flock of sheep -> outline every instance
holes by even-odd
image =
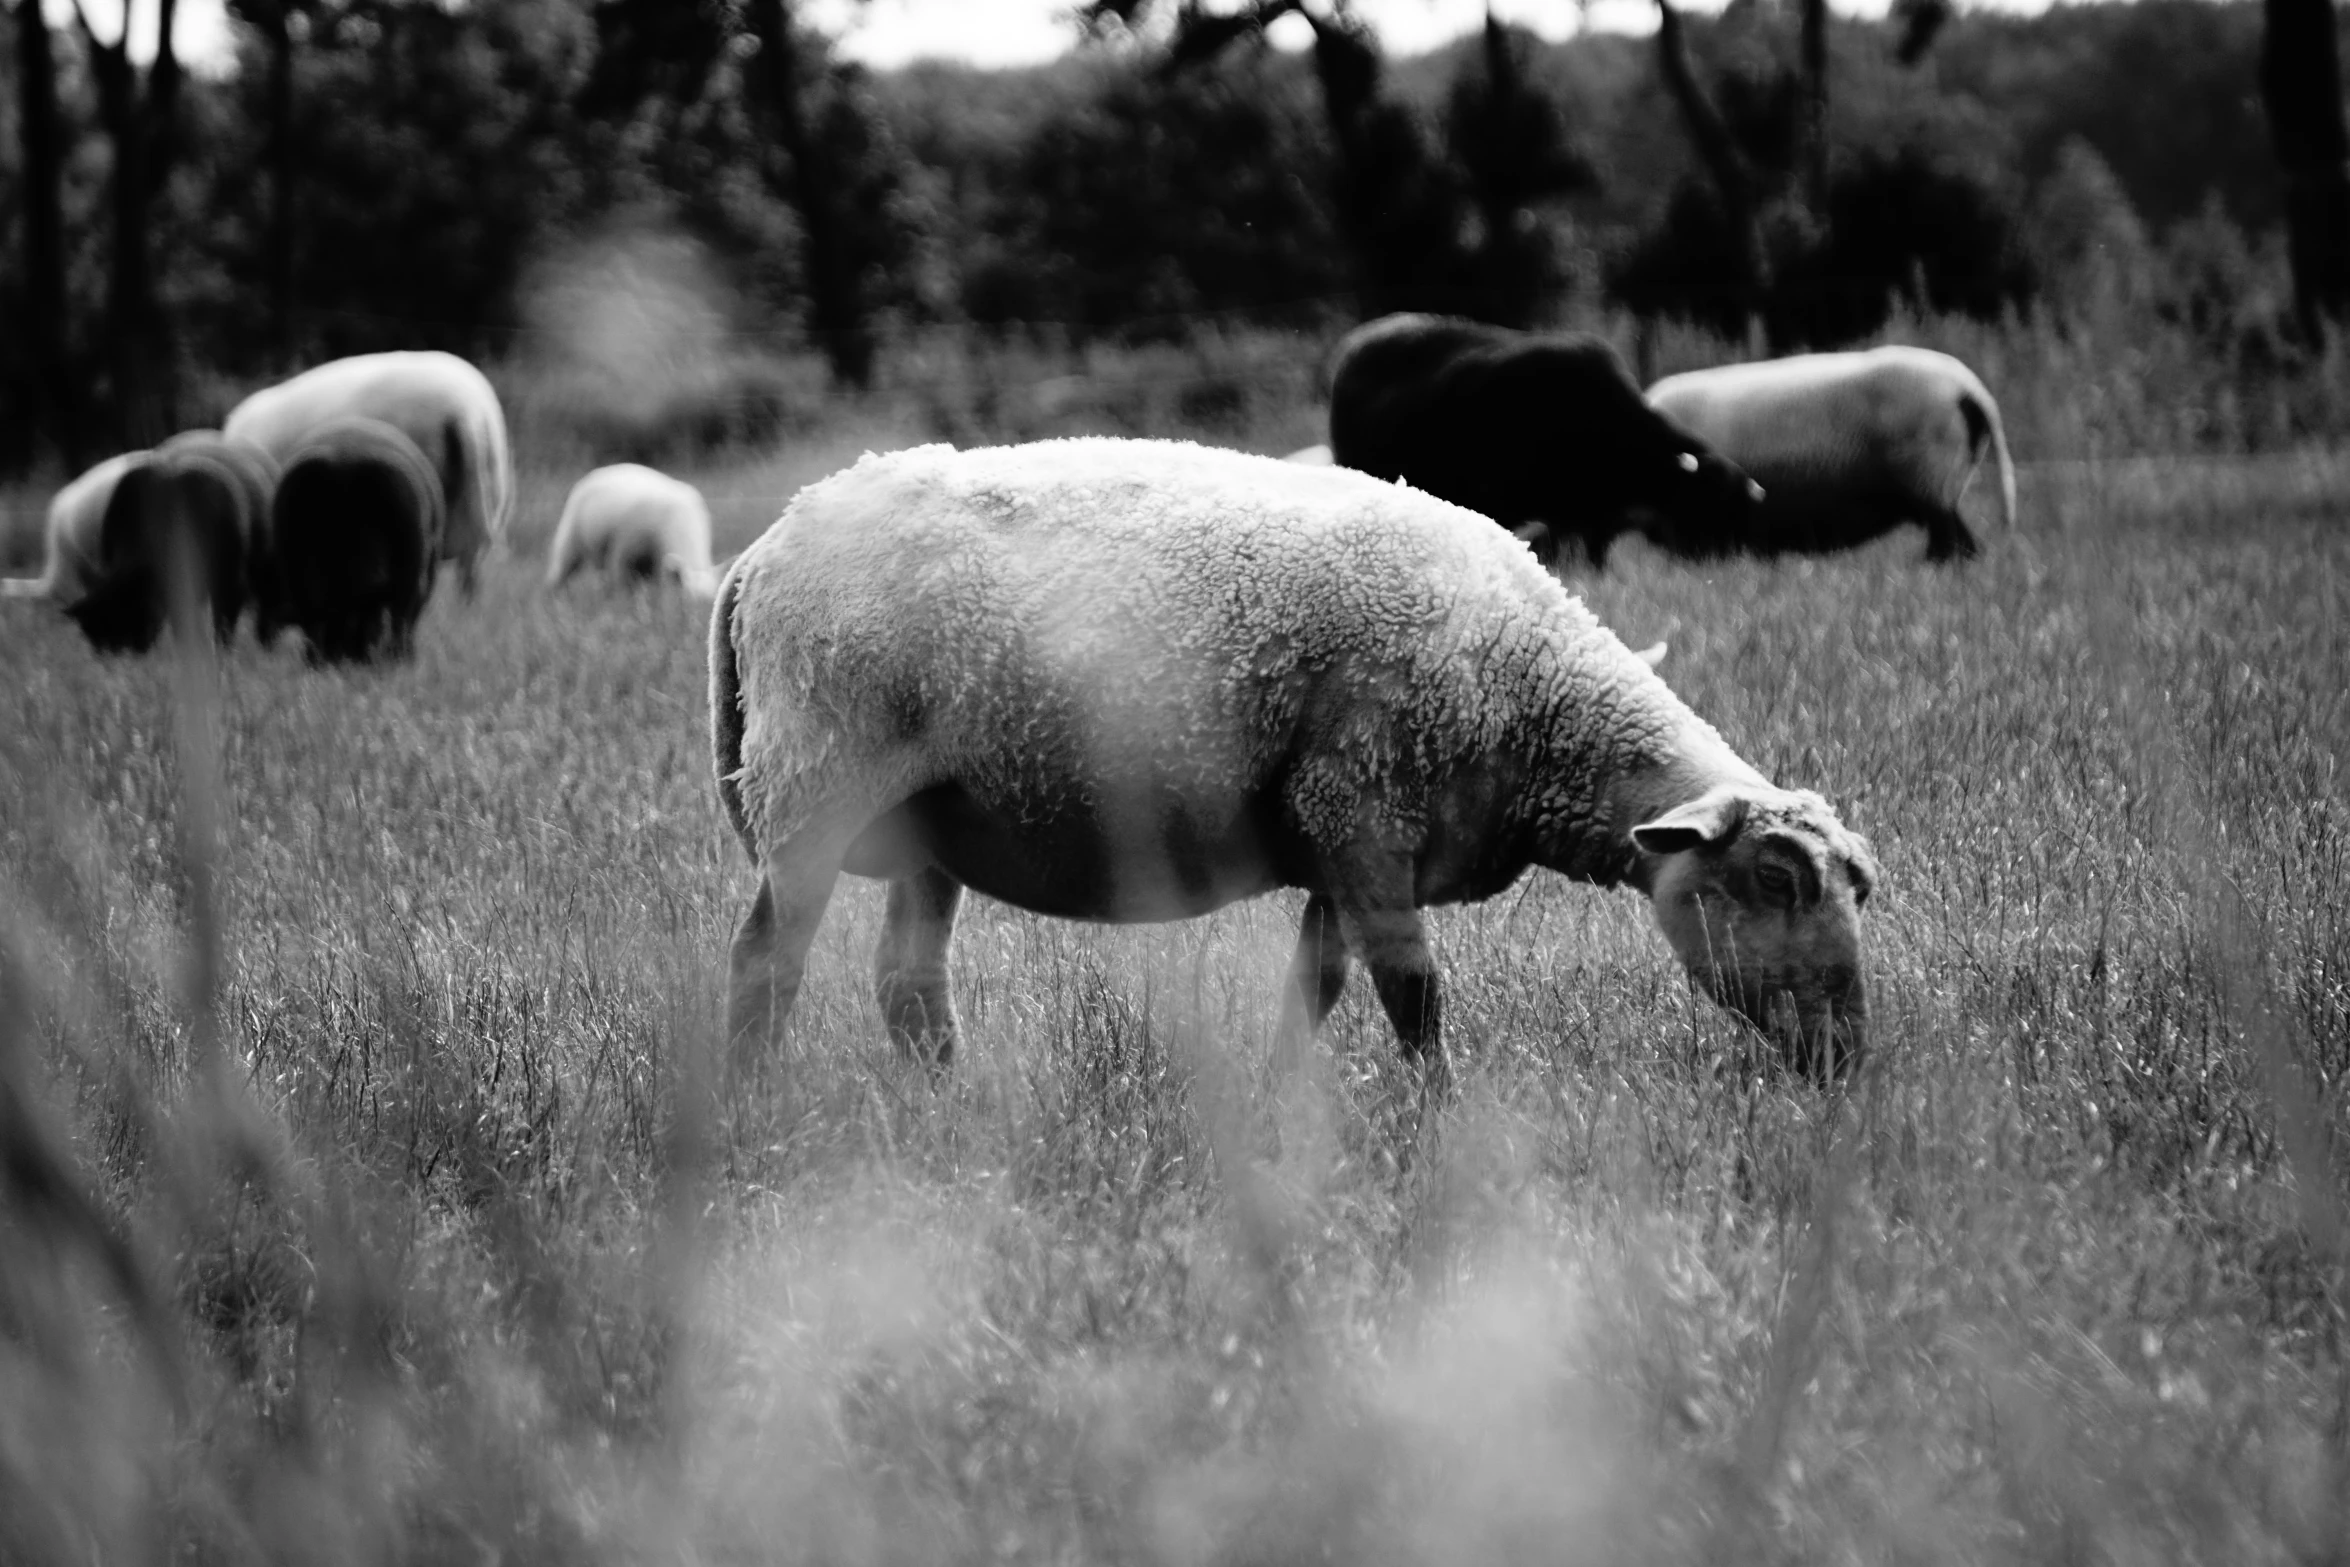
[[[155,449],[109,457],[58,491],[47,510],[42,575],[5,582],[7,596],[48,599],[78,623],[93,644],[107,651],[146,651],[163,636],[178,585],[192,587],[221,641],[232,636],[248,604],[263,643],[293,628],[315,660],[345,661],[404,656],[442,565],[453,566],[469,598],[482,560],[504,537],[515,499],[508,427],[496,391],[476,367],[446,352],[393,352],[335,360],[251,395],[232,410],[219,431],[187,431]],[[708,510],[692,486],[630,463],[588,473],[572,490],[555,538],[548,582],[557,587],[583,568],[673,579],[705,599],[716,591]]]
[[[961,452],[935,445],[865,459],[804,491],[721,576],[694,488],[634,464],[595,470],[571,491],[551,549],[551,586],[585,569],[667,576],[715,602],[709,633],[716,791],[760,878],[731,950],[730,1037],[745,1059],[768,1047],[794,1004],[813,933],[842,871],[890,883],[875,982],[888,1032],[908,1052],[943,1062],[957,1041],[947,955],[963,889],[1062,918],[1139,922],[1192,916],[1279,886],[1309,894],[1281,1013],[1285,1039],[1312,1033],[1359,959],[1407,1053],[1443,1068],[1438,981],[1420,910],[1494,895],[1532,866],[1645,892],[1670,946],[1702,988],[1774,1039],[1797,1069],[1825,1079],[1850,1065],[1867,1041],[1860,915],[1878,874],[1870,849],[1817,794],[1774,787],[1536,562],[1571,538],[1594,563],[1628,530],[1685,554],[1841,548],[1915,519],[1938,560],[1975,550],[1958,500],[1988,452],[2013,526],[2013,471],[1991,394],[1957,361],[1911,348],[1807,357],[1672,377],[1643,394],[1604,342],[1401,315],[1356,330],[1335,358],[1329,444],[1286,462],[1170,441],[1075,439]],[[318,659],[402,654],[442,562],[471,582],[513,507],[513,464],[497,396],[475,368],[443,353],[391,353],[335,361],[247,398],[223,426],[105,462],[57,492],[42,577],[10,588],[52,599],[103,648],[147,647],[181,614],[229,635],[250,600],[261,636],[294,627]]]

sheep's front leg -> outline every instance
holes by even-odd
[[[1413,898],[1414,876],[1407,856],[1380,853],[1372,862],[1347,867],[1347,873],[1333,879],[1336,913],[1348,945],[1369,969],[1376,993],[1407,1055],[1429,1072],[1443,1073],[1438,979],[1423,923]]]
[[[1349,971],[1349,956],[1332,897],[1319,891],[1308,898],[1286,984],[1276,1038],[1284,1050],[1299,1047],[1317,1031],[1340,996]]]
[[[1407,1056],[1426,1067],[1442,1065],[1439,984],[1419,911],[1408,908],[1361,910],[1354,919],[1356,945],[1360,947],[1377,995]]]
[[[952,1008],[947,956],[963,886],[935,866],[890,882],[883,934],[876,953],[876,993],[890,1037],[906,1055],[942,1066],[951,1061],[959,1029]]]
[[[771,1045],[794,1005],[804,977],[806,956],[832,892],[855,828],[844,830],[803,829],[768,854],[760,888],[735,937],[730,956],[729,1039],[736,1069],[748,1066],[751,1053]]]

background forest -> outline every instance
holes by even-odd
[[[93,456],[219,414],[233,386],[317,358],[394,346],[439,346],[498,362],[577,340],[591,323],[563,301],[583,276],[693,278],[691,320],[663,322],[662,348],[704,345],[693,395],[659,413],[699,440],[767,437],[819,386],[778,366],[815,347],[842,385],[869,384],[892,349],[982,335],[1059,351],[1102,341],[1184,343],[1254,325],[1325,332],[1390,307],[1444,308],[1524,325],[1622,311],[1790,347],[1866,337],[1897,307],[2097,330],[2151,313],[2179,327],[2217,372],[2263,377],[2291,358],[2280,180],[2259,93],[2260,7],[2181,0],[2067,6],[2025,19],[1911,5],[1884,22],[1833,19],[1822,40],[1827,106],[1814,123],[1797,6],[1750,0],[1682,24],[1693,85],[1733,147],[1751,211],[1744,246],[1653,39],[1592,34],[1558,46],[1500,27],[1428,56],[1392,61],[1346,12],[1275,3],[1244,17],[1183,11],[1171,49],[1133,4],[1092,7],[1089,43],[1048,66],[999,73],[936,63],[875,75],[845,63],[782,2],[241,0],[236,67],[217,75],[138,65],[87,29],[41,28],[24,0],[0,66],[0,99],[23,108],[0,138],[0,317],[23,328],[0,333],[0,467]],[[37,46],[54,76],[52,183],[23,78]],[[1315,22],[1313,49],[1273,50],[1254,23],[1291,9]],[[111,172],[129,147],[136,190],[117,193]]]

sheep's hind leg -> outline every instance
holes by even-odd
[[[1955,507],[1942,506],[1927,509],[1922,518],[1928,533],[1927,560],[1939,563],[1972,558],[1979,553],[1977,537]]]
[[[792,1010],[804,977],[806,958],[857,825],[802,828],[768,854],[759,890],[731,946],[728,1033],[732,1056],[737,1071],[751,1064],[753,1053],[774,1044],[781,1025]]]
[[[1288,973],[1276,1035],[1277,1047],[1286,1053],[1303,1047],[1324,1022],[1340,996],[1350,969],[1349,955],[1331,896],[1318,892],[1310,895],[1302,917],[1298,941]]]
[[[947,956],[963,886],[941,870],[930,867],[890,882],[883,934],[876,955],[876,993],[890,1037],[905,1055],[943,1068],[952,1059],[959,1033],[951,999]]]

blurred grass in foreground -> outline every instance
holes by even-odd
[[[701,615],[665,595],[538,592],[538,556],[569,479],[611,451],[528,438],[515,549],[474,605],[436,604],[407,669],[324,673],[242,643],[216,673],[92,658],[60,619],[0,618],[0,1042],[0,1560],[937,1562],[2338,1561],[2350,1540],[2350,1401],[2338,1232],[2350,1041],[2350,626],[2339,606],[2350,460],[2334,454],[2028,467],[2022,530],[1964,571],[1925,571],[1914,534],[1835,560],[1687,567],[1635,546],[1583,591],[1630,642],[1670,638],[1666,676],[1758,766],[1835,798],[1884,858],[1871,976],[1884,1051],[1841,1104],[1763,1073],[1738,1031],[1689,993],[1638,901],[1537,876],[1490,904],[1435,914],[1464,1086],[1434,1136],[1412,1141],[1391,1044],[1364,985],[1349,989],[1308,1083],[1276,1085],[1265,1048],[1298,900],[1279,896],[1181,926],[1108,930],[971,907],[956,949],[968,1051],[941,1088],[891,1060],[866,993],[880,889],[847,882],[825,923],[781,1084],[710,1125],[697,1116],[725,945],[750,878],[710,799]],[[959,418],[940,369],[929,412],[900,385],[809,416],[773,453],[723,448],[683,470],[716,499],[723,551],[748,541],[801,482]],[[1243,343],[1234,360],[1277,390],[1181,400],[1193,368],[1134,363],[1134,422],[1279,450],[1314,435],[1307,351]],[[2059,456],[2018,414],[2061,390],[2012,376],[1999,390],[2019,449]],[[1111,419],[1082,381],[1027,434]]]

